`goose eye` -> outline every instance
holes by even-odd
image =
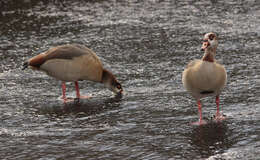
[[[215,36],[212,34],[210,36],[209,34],[209,39],[212,40],[213,40]]]

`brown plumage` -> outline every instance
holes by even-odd
[[[204,97],[209,96],[216,95],[217,112],[215,117],[218,121],[225,118],[219,113],[219,96],[226,83],[227,77],[225,68],[223,66],[216,62],[215,58],[217,46],[218,46],[218,40],[216,34],[212,33],[207,33],[204,38],[204,43],[203,41],[202,49],[206,51],[205,52],[203,58],[200,60],[195,60],[190,62],[187,66],[182,75],[182,80],[183,84],[186,89],[197,101],[200,117],[198,124],[202,124],[206,122],[202,120],[202,115],[201,108],[200,99]]]
[[[107,70],[103,68],[103,66],[101,62],[95,53],[90,49],[81,45],[76,44],[72,45],[65,45],[59,46],[52,48],[45,52],[33,57],[24,63],[23,69],[27,68],[28,66],[33,69],[43,71],[47,74],[59,80],[63,81],[63,97],[66,101],[65,90],[65,82],[75,82],[75,85],[77,93],[77,98],[80,98],[80,95],[78,87],[78,82],[76,81],[83,80],[88,80],[102,83],[112,91],[117,94],[121,94],[123,90],[120,83],[116,79],[112,73]]]

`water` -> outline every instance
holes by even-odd
[[[260,159],[260,111],[259,107],[260,101],[260,56],[259,52],[260,30],[260,2],[255,0],[235,1],[214,0],[193,1],[189,0],[181,1],[159,0],[137,1],[78,1],[67,1],[62,3],[54,1],[22,1],[18,3],[11,1],[0,2],[1,11],[0,18],[0,121],[0,158],[6,159],[113,159]],[[76,43],[83,44],[94,50],[103,62],[104,66],[113,72],[124,87],[125,93],[124,97],[116,97],[101,85],[85,81],[79,83],[82,94],[92,96],[91,100],[85,100],[78,104],[72,104],[64,105],[60,99],[61,91],[61,83],[40,72],[34,72],[30,70],[20,71],[23,61],[51,47],[67,43]],[[221,95],[221,107],[228,119],[221,124],[211,124],[201,127],[196,127],[188,124],[198,119],[196,102],[184,89],[181,82],[181,74],[185,66],[190,60],[201,58],[203,54],[200,50],[201,42],[204,34],[211,31],[216,32],[220,38],[216,57],[220,63],[224,64],[228,75],[228,81],[227,86]],[[210,119],[217,109],[213,97],[202,99],[204,117]],[[74,85],[68,83],[68,96],[75,96]]]

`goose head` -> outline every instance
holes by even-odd
[[[112,73],[107,70],[104,69],[103,72],[102,83],[111,91],[118,95],[123,93],[123,89],[121,85]]]
[[[110,86],[108,88],[113,92],[118,95],[118,94],[122,94],[123,93],[123,89],[120,83],[115,79],[113,79]]]
[[[106,83],[105,81],[105,86],[111,91],[115,93],[117,95],[121,95],[123,93],[123,89],[120,83],[113,77],[109,78],[111,79],[107,79]]]
[[[201,49],[202,51],[211,50],[216,50],[216,49],[218,45],[218,40],[216,34],[212,32],[205,34],[204,38],[203,39],[203,43]]]

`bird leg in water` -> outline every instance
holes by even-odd
[[[72,101],[74,101],[70,98],[66,98],[66,86],[65,82],[62,82],[62,94],[63,92],[62,99],[64,100],[64,104],[65,103]]]
[[[219,104],[220,100],[219,99],[219,95],[216,96],[216,101],[217,109],[216,114],[214,118],[217,122],[219,122],[226,119],[225,116],[220,113]]]
[[[86,99],[91,97],[89,96],[81,96],[80,93],[78,83],[76,80],[75,83],[76,95],[77,99]]]
[[[66,86],[65,82],[62,82],[62,92],[63,94],[62,99],[64,99],[65,101],[66,97]]]
[[[203,125],[207,123],[205,122],[207,121],[203,120],[202,115],[202,110],[200,100],[197,100],[198,109],[199,113],[199,117],[200,117],[198,122],[193,122],[192,125]]]

